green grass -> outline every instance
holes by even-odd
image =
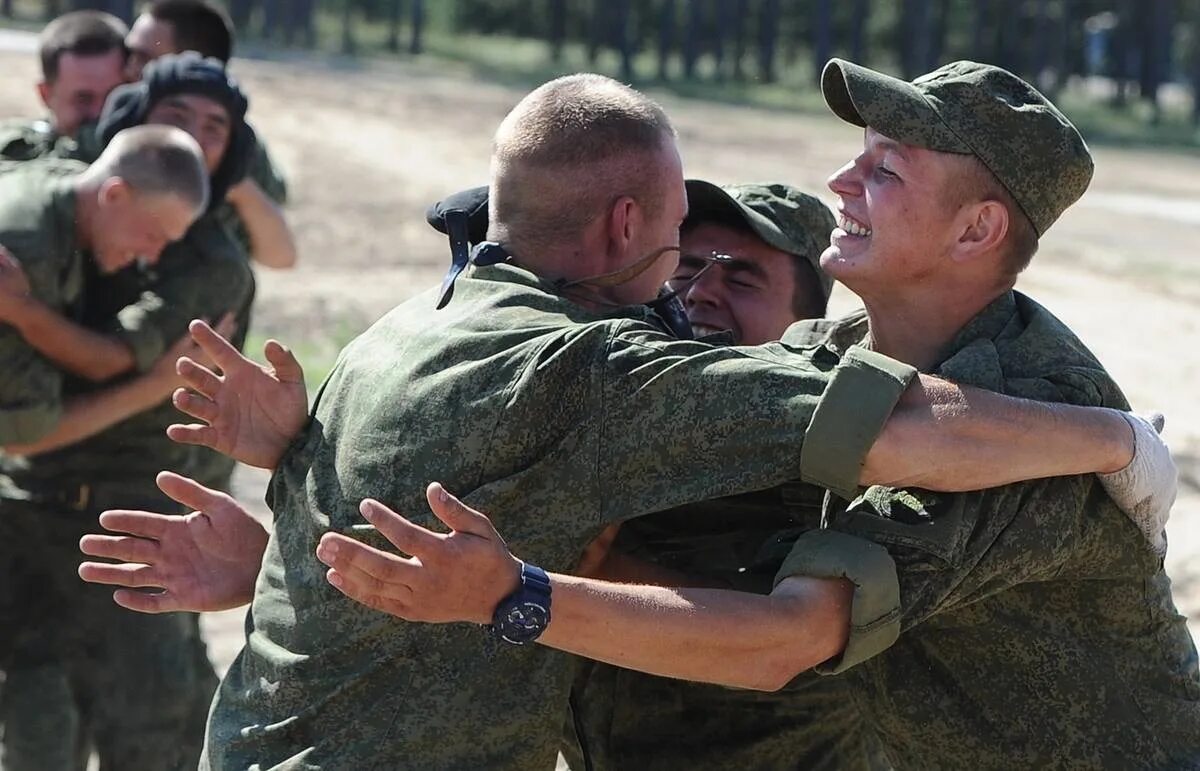
[[[275,338],[289,346],[303,368],[307,390],[311,399],[332,370],[341,350],[363,331],[364,327],[343,318],[298,338],[262,330],[252,331],[248,334],[244,350],[247,356],[260,363],[265,363],[263,348],[267,340]]]

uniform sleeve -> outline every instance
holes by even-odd
[[[825,673],[839,673],[887,649],[902,633],[941,613],[1022,584],[1077,573],[1080,578],[1103,577],[1107,565],[1103,544],[1122,537],[1126,524],[1089,475],[1032,481],[963,494],[943,494],[875,486],[853,500],[844,510],[828,512],[826,528],[802,534],[781,567],[776,583],[790,576],[844,577],[856,585],[851,614],[851,636],[842,655],[817,669]]]
[[[256,182],[266,195],[278,204],[282,205],[287,202],[287,182],[282,172],[275,164],[260,136],[256,145],[256,151],[248,171],[248,176]]]
[[[11,326],[0,325],[0,361],[4,362],[3,371],[0,375],[0,446],[33,443],[55,429],[61,415],[61,373],[27,344]]]
[[[606,521],[619,520],[695,501],[769,487],[797,477],[843,492],[855,489],[866,453],[914,372],[911,368],[870,352],[855,350],[840,361],[813,361],[813,350],[775,343],[757,347],[716,347],[672,338],[639,328],[618,329],[611,342],[603,374],[599,464],[601,485],[622,492],[607,498],[601,511]]]
[[[160,261],[159,277],[137,301],[119,311],[112,323],[112,331],[133,350],[138,371],[144,372],[177,340],[186,333],[191,320],[201,318],[214,322],[227,312],[238,309],[247,299],[252,283],[251,270],[228,234],[217,222],[201,221],[184,240],[168,247]]]

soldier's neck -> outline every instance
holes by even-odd
[[[89,251],[93,248],[92,237],[94,224],[99,213],[97,199],[98,187],[85,175],[81,175],[76,181],[74,188],[75,198],[75,233],[78,246],[81,250]]]
[[[877,296],[862,296],[868,317],[871,346],[873,350],[910,365],[923,372],[930,372],[939,364],[947,347],[961,329],[1010,286],[968,287],[940,287],[928,285],[913,289],[882,292]]]

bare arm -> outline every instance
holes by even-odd
[[[13,304],[10,322],[30,345],[61,369],[94,382],[102,382],[134,369],[135,361],[132,349],[122,341],[114,337],[93,331],[71,321],[32,296]]]
[[[256,182],[247,178],[230,189],[226,199],[235,209],[249,236],[251,256],[254,261],[271,268],[292,268],[298,260],[293,235],[279,206],[266,195]]]
[[[906,390],[866,458],[861,477],[862,483],[922,487],[933,490],[955,492],[992,487],[1028,479],[1114,471],[1127,467],[1135,454],[1134,433],[1119,411],[1038,402],[1008,397],[922,375]]]
[[[191,348],[190,339],[184,338],[178,343],[147,373],[97,392],[74,397],[65,402],[61,416],[54,429],[36,441],[26,444],[4,446],[4,451],[14,455],[32,456],[52,451],[79,442],[162,402],[168,398],[177,383],[177,377],[173,371],[175,359]]]
[[[779,689],[797,674],[839,654],[848,639],[851,585],[846,581],[797,577],[784,581],[769,597],[727,590],[610,583],[594,579],[552,574],[552,621],[538,641],[544,645],[654,674],[762,690]],[[327,577],[341,592],[371,607],[413,621],[490,623],[495,606],[516,587],[520,567],[485,515],[468,508],[437,485],[430,485],[428,499],[432,510],[453,532],[443,536],[414,525],[376,501],[364,501],[361,510],[365,518],[410,559],[375,549],[340,533],[328,533],[322,539],[316,555],[331,568]]]

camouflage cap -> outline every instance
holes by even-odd
[[[684,228],[709,219],[721,220],[733,217],[744,221],[754,233],[770,246],[806,260],[814,269],[819,279],[824,298],[828,300],[832,287],[833,279],[820,268],[819,257],[829,244],[830,234],[837,225],[830,208],[817,198],[802,192],[793,186],[780,183],[765,183],[719,186],[703,180],[693,179],[686,182],[689,209]]]
[[[999,67],[968,61],[950,63],[910,83],[840,59],[831,59],[822,73],[822,92],[833,113],[855,125],[872,128],[896,141],[936,151],[974,155],[989,169],[1012,196],[1040,235],[1089,187],[1094,165],[1086,144],[1074,125],[1045,97],[1019,77]]]

